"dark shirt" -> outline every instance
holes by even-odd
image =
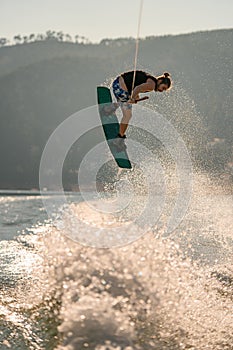
[[[133,88],[146,82],[148,78],[152,79],[155,83],[155,91],[157,87],[157,79],[148,73],[140,70],[137,70],[135,75],[135,79]],[[130,95],[132,91],[132,87],[133,81],[134,71],[130,71],[128,72],[122,73],[121,75],[123,78],[127,88],[127,89]]]

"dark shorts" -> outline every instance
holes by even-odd
[[[130,103],[128,103],[128,101],[130,98],[130,97],[129,93],[121,88],[119,82],[119,77],[117,77],[113,82],[112,84],[113,92],[118,102],[120,102],[120,104],[121,108],[126,109],[132,109],[132,104]]]

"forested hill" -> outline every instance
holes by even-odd
[[[108,82],[119,72],[133,68],[135,42],[130,37],[112,40],[104,40],[98,44],[66,42],[53,37],[41,40],[0,47],[0,155],[1,159],[0,188],[38,188],[38,170],[41,154],[49,136],[60,123],[73,113],[96,103],[96,85]],[[164,113],[173,121],[172,112],[176,117],[174,123],[182,134],[182,126],[186,127],[185,137],[194,161],[200,166],[204,166],[210,171],[215,170],[225,172],[231,171],[233,130],[233,91],[232,87],[233,77],[233,29],[202,32],[173,36],[149,37],[140,41],[138,67],[159,75],[165,71],[170,71],[174,82],[170,94],[154,94],[153,100],[157,110]],[[81,160],[77,156],[77,163]]]

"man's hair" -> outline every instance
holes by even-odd
[[[161,80],[161,81],[162,84],[166,84],[168,87],[169,89],[171,86],[171,84],[170,73],[166,72],[164,72],[162,76],[157,77],[157,80]]]

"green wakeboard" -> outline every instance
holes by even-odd
[[[126,151],[127,150],[117,151],[116,147],[111,143],[117,136],[119,132],[119,124],[118,119],[115,112],[116,108],[115,104],[112,103],[112,99],[110,90],[106,87],[101,86],[97,88],[97,96],[99,108],[99,112],[101,121],[106,139],[111,152],[118,166],[121,168],[131,169],[132,166]]]

